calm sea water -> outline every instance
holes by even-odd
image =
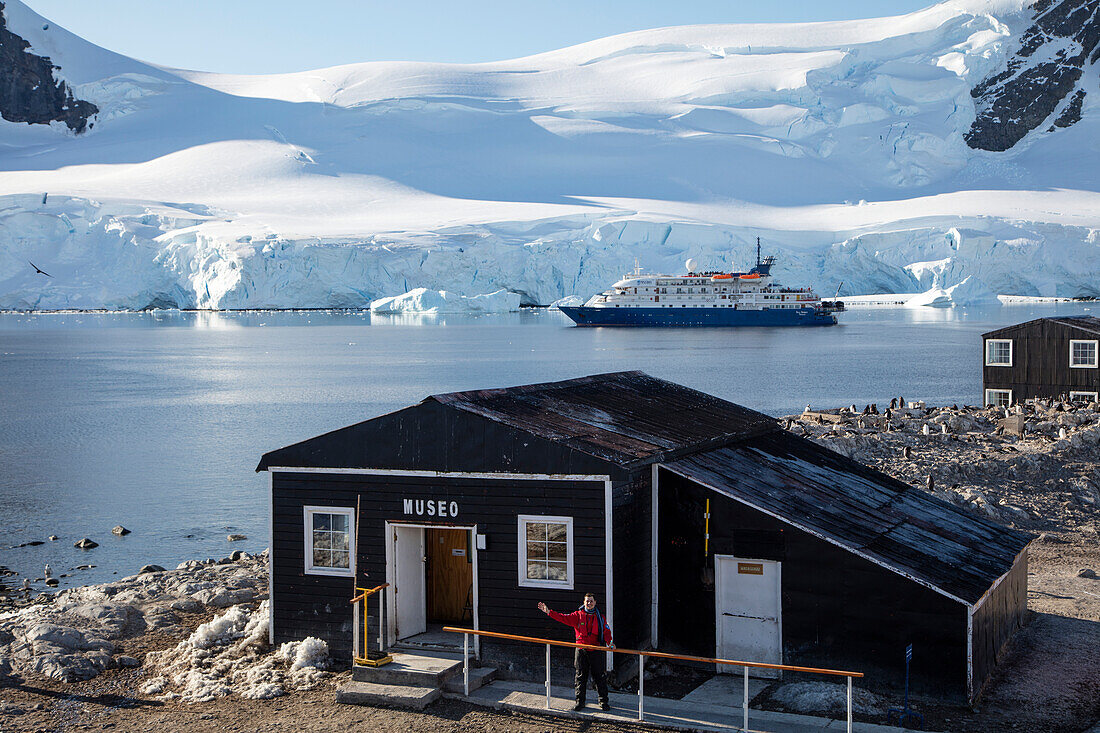
[[[72,572],[61,587],[131,574],[146,562],[172,567],[184,559],[224,556],[234,549],[260,551],[268,545],[266,475],[253,472],[263,452],[412,404],[433,393],[555,380],[608,371],[638,369],[774,415],[801,411],[803,407],[883,403],[898,395],[940,404],[981,402],[981,332],[1041,316],[1087,312],[1080,304],[972,309],[859,309],[844,314],[839,327],[800,329],[581,329],[557,312],[534,311],[481,317],[373,317],[369,314],[309,312],[86,314],[0,314],[0,564],[38,578],[46,561],[58,572]],[[88,552],[73,548],[73,542],[86,535],[101,546]],[[53,534],[61,539],[38,547],[12,548]],[[118,523],[134,532],[120,539],[109,532]],[[228,543],[230,532],[248,535],[244,542]],[[88,563],[98,566],[90,570],[69,570]]]

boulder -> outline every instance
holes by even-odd
[[[121,525],[117,525],[111,530],[113,535],[119,536],[123,536],[127,535],[132,532]]]
[[[229,534],[226,539],[230,542],[245,540],[247,539],[247,536],[243,534]]]
[[[139,570],[138,574],[154,573],[165,572],[165,568],[161,566],[153,564],[149,564],[144,566]]]
[[[1090,568],[1085,568],[1077,571],[1077,577],[1089,579],[1096,579],[1097,575],[1095,571]]]
[[[121,668],[132,668],[140,666],[141,664],[140,660],[130,656],[124,655],[120,655],[114,658],[114,661],[117,666]]]
[[[85,537],[74,543],[74,547],[85,549],[90,549],[98,547],[98,543],[95,542]]]

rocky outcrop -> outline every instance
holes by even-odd
[[[978,84],[971,92],[977,107],[977,116],[965,138],[970,147],[992,151],[1007,151],[1062,108],[1055,125],[1066,127],[1079,120],[1084,91],[1078,87],[1086,64],[1095,63],[1100,57],[1100,0],[1038,0],[1033,4],[1034,22],[1021,36],[1020,47],[1007,63],[1007,68]]]
[[[0,86],[0,115],[7,121],[46,124],[55,121],[62,122],[76,133],[83,132],[89,125],[89,119],[99,111],[95,104],[75,98],[66,83],[53,75],[57,68],[48,57],[39,56],[29,52],[30,43],[8,29],[4,13],[4,3],[0,2]]]

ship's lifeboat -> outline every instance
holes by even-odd
[[[749,274],[744,274],[739,276],[741,280],[753,280],[760,279],[761,275],[757,273],[753,273]]]
[[[732,279],[733,276],[730,274],[717,274],[712,277],[712,280],[723,280]]]

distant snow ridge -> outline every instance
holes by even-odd
[[[158,68],[96,47],[52,24],[16,0],[4,0],[5,27],[61,68],[74,95],[98,107],[95,128],[77,137],[61,127],[0,122],[0,309],[67,309],[371,307],[373,301],[423,288],[426,295],[399,299],[386,306],[424,311],[428,292],[449,294],[426,309],[454,308],[455,299],[506,290],[524,304],[549,304],[571,293],[586,299],[638,264],[674,275],[689,256],[714,269],[751,265],[756,236],[780,259],[775,272],[788,285],[812,284],[822,294],[950,292],[954,304],[989,302],[994,295],[1057,296],[1100,295],[1098,109],[1094,102],[1097,23],[1095,0],[951,0],[901,17],[815,24],[690,26],[633,32],[530,57],[487,64],[370,63],[273,76],[231,76]],[[998,129],[1010,119],[1028,122],[1010,144],[972,146],[976,128]],[[1011,90],[1050,83],[1051,104]]]

